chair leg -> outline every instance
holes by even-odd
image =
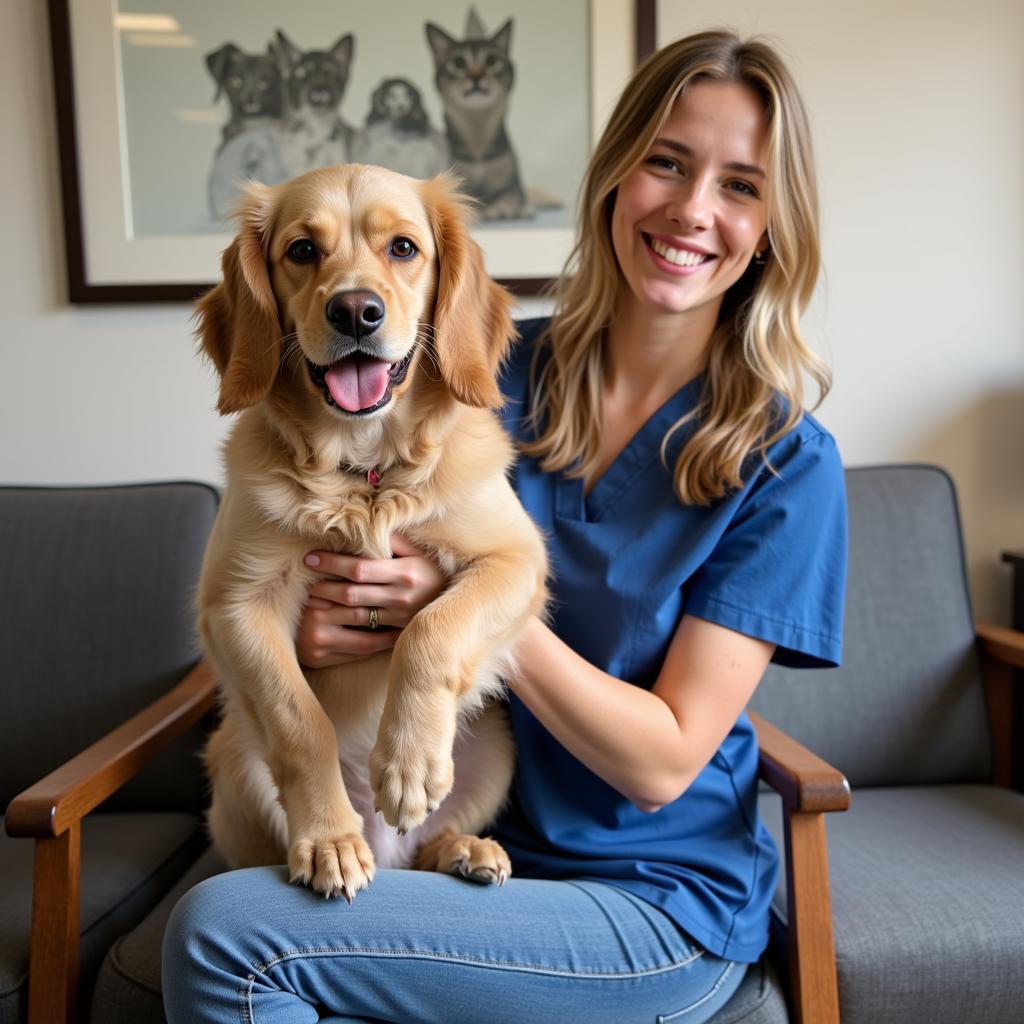
[[[36,840],[29,984],[29,1024],[73,1024],[77,1015],[79,976],[80,902],[80,824],[77,820],[60,836]]]
[[[839,1024],[838,992],[831,911],[824,815],[820,813],[800,813],[787,809],[785,815],[785,832],[787,875],[787,935],[790,994],[797,1024]]]

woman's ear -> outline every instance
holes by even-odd
[[[454,177],[443,174],[423,184],[423,198],[432,226],[439,267],[433,326],[433,335],[439,369],[446,384],[459,402],[476,407],[501,407],[503,400],[496,379],[500,363],[507,353],[515,332],[509,311],[512,300],[508,292],[487,276],[483,253],[468,231],[469,201],[456,191]]]
[[[257,403],[268,395],[279,368],[282,334],[276,300],[271,287],[264,244],[273,206],[273,189],[251,184],[238,211],[239,233],[222,255],[223,281],[199,300],[195,316],[202,348],[217,370],[221,379],[218,408],[221,414],[238,412]]]

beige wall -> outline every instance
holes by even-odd
[[[1016,0],[977,0],[973,3],[872,2],[843,6],[809,0],[675,0],[660,3],[661,41],[695,29],[724,23],[774,34],[787,50],[807,97],[816,133],[823,186],[827,279],[807,324],[812,339],[834,366],[837,384],[819,413],[851,465],[905,459],[936,461],[950,469],[960,487],[977,611],[1006,621],[1009,582],[997,559],[1001,548],[1024,545],[1024,152],[1024,7]],[[226,426],[213,414],[214,380],[194,354],[186,306],[71,308],[64,302],[62,229],[45,3],[10,0],[0,41],[0,213],[5,230],[0,253],[0,294],[4,307],[0,359],[0,482],[103,482],[185,477],[219,481],[216,446]]]

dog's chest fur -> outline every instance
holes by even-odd
[[[386,478],[376,488],[356,474],[339,471],[331,479],[283,479],[256,487],[255,494],[263,512],[276,526],[291,534],[331,550],[377,558],[391,558],[390,537],[395,531],[412,531],[438,516],[438,505],[401,486],[400,480],[393,484]]]

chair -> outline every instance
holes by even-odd
[[[0,488],[0,665],[5,711],[0,729],[0,780],[7,835],[34,839],[0,837],[0,1021],[45,1024],[86,1016],[93,978],[113,940],[136,925],[206,847],[200,815],[205,793],[194,738],[171,742],[211,707],[214,682],[205,666],[190,672],[197,659],[191,596],[217,505],[216,492],[203,484],[170,484],[97,488]]]
[[[850,524],[850,564],[843,667],[828,671],[788,671],[772,666],[756,693],[751,707],[843,771],[855,789],[850,812],[829,819],[828,849],[839,1017],[844,1024],[1014,1024],[1024,1020],[1024,796],[1009,789],[1011,666],[1024,667],[1024,633],[972,623],[956,498],[950,477],[932,466],[891,466],[847,471]],[[805,978],[806,957],[815,957],[815,940],[807,948],[799,917],[825,888],[808,880],[799,858],[792,858],[774,904],[776,932],[789,949],[791,993],[798,1017],[809,1024],[838,1018],[817,1001],[826,985],[824,961]],[[781,847],[786,833],[777,796],[763,795],[761,812]]]
[[[843,1024],[929,1021],[993,1022],[1020,1020],[1024,901],[1021,897],[1022,796],[992,786],[976,642],[988,671],[989,692],[995,697],[995,781],[1008,769],[1008,664],[1024,666],[1024,636],[985,626],[977,642],[971,624],[953,487],[944,473],[926,466],[848,470],[851,529],[851,560],[844,668],[820,672],[771,668],[751,707],[762,747],[761,772],[767,786],[761,807],[787,860],[773,912],[773,954],[755,966],[713,1024],[836,1024],[842,1011]],[[169,910],[187,888],[223,867],[209,849],[184,872],[139,926],[126,929],[110,949],[96,982],[91,1018],[97,1024],[162,1020],[159,965],[161,940]],[[182,726],[182,708],[208,700],[212,681],[200,666],[193,691],[142,711],[152,745]],[[932,920],[907,918],[922,903],[910,894],[923,883],[933,890],[940,882],[948,887],[959,931],[925,932]],[[991,858],[980,841],[959,842],[937,851],[927,831],[939,807],[955,837],[958,829],[976,830],[990,844]],[[973,965],[955,958],[971,942],[992,952],[990,984],[960,976]],[[827,844],[823,814],[846,809],[850,801],[846,778],[807,747],[849,771],[860,789],[851,811],[831,818]],[[977,902],[970,874],[989,871]],[[990,892],[1002,893],[1004,914],[995,915]],[[121,756],[125,777],[141,757]],[[963,992],[974,1002],[970,1012],[961,1012]],[[919,852],[918,864],[906,864],[907,850]],[[954,857],[961,877],[943,870]]]

